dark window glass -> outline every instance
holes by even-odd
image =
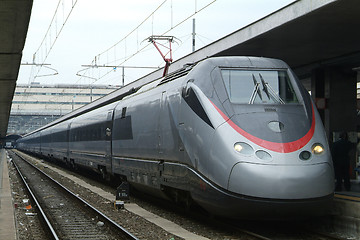
[[[232,103],[241,104],[275,104],[298,103],[298,99],[286,71],[282,70],[253,70],[231,69],[222,69],[221,71],[223,79],[229,98]]]

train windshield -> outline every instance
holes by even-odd
[[[289,78],[286,70],[253,70],[231,69],[222,69],[221,71],[225,86],[231,102],[237,104],[277,104],[298,103],[298,99]]]

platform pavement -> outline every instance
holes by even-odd
[[[341,191],[336,191],[335,193],[335,197],[338,196],[350,196],[355,198],[359,198],[355,201],[360,201],[360,180],[351,180],[351,190],[349,191],[344,190],[344,189]]]
[[[351,191],[341,191],[335,192],[334,205],[332,211],[333,217],[332,221],[332,225],[335,230],[343,233],[348,234],[351,239],[360,239],[360,180],[351,180]]]
[[[14,209],[12,201],[9,178],[8,169],[8,165],[6,152],[4,149],[0,149],[0,240],[15,240],[16,238],[15,220],[14,213]]]
[[[351,180],[351,190],[352,194],[358,197],[360,197],[360,180]]]

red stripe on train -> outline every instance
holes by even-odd
[[[301,138],[295,141],[291,142],[283,143],[279,143],[267,141],[254,136],[247,132],[242,129],[238,126],[221,111],[214,103],[210,101],[216,109],[224,119],[233,129],[246,138],[256,144],[262,147],[272,151],[283,153],[288,153],[293,152],[305,146],[311,139],[314,133],[315,129],[315,118],[314,109],[312,105],[312,122],[310,130]]]

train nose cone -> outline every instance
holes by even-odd
[[[333,178],[331,166],[329,164],[325,163],[310,165],[266,165],[246,163],[236,163],[229,177],[228,189],[229,191],[244,195],[261,198],[284,199],[301,199],[321,197],[326,196],[333,193]]]

